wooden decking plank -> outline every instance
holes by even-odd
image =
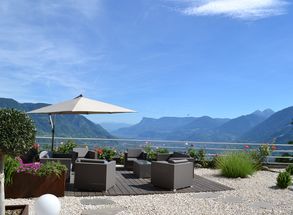
[[[122,171],[116,170],[116,185],[108,190],[108,192],[82,192],[74,188],[73,184],[66,185],[66,190],[65,195],[68,196],[101,196],[105,195],[109,196],[126,195],[138,195],[155,194],[178,193],[206,192],[210,192],[232,190],[228,186],[215,182],[200,176],[195,175],[193,182],[193,186],[188,188],[180,189],[175,192],[161,188],[155,187],[150,183],[150,179],[137,178],[131,171],[121,170]]]
[[[132,191],[136,194],[140,194],[142,192],[138,191],[140,190],[132,186],[133,185],[133,181],[132,177],[133,177],[131,172],[127,171],[123,171],[122,173],[121,171],[120,177],[122,180],[122,182],[125,186],[125,184],[127,185],[129,189],[134,190]],[[122,174],[128,174],[131,176],[128,178],[124,178],[126,177]]]
[[[128,185],[129,182],[126,180],[125,179],[119,172],[117,175],[119,179],[119,183],[121,186],[122,189],[123,187],[126,192],[123,193],[123,195],[134,195],[138,193],[135,190],[129,186]]]
[[[151,192],[153,192],[149,190],[149,181],[148,179],[138,178],[133,174],[132,173],[129,179],[128,177],[129,183],[128,185],[136,189],[140,195],[147,194]]]

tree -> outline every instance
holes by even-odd
[[[32,147],[35,141],[36,128],[32,120],[26,113],[18,111],[14,109],[1,109],[0,112],[0,215],[5,215],[5,206],[4,201],[5,197],[4,186],[4,159],[5,155],[17,156],[25,153]]]

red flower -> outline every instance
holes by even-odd
[[[245,145],[244,147],[245,149],[249,149],[251,147],[249,145]]]
[[[272,145],[271,148],[273,151],[277,149],[278,148],[274,145]]]
[[[98,155],[102,155],[103,153],[103,149],[98,149],[97,151]]]

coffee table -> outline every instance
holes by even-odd
[[[135,162],[134,160],[133,167],[133,172],[137,177],[142,178],[150,178],[151,176],[151,162],[144,160],[136,160]]]

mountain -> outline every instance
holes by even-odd
[[[177,140],[206,141],[226,141],[230,142],[234,141],[238,141],[241,136],[271,116],[274,112],[269,109],[262,111],[258,110],[250,114],[241,116],[233,119],[223,118],[212,118],[208,116],[198,117],[165,117],[157,119],[149,118],[143,118],[142,121],[135,125],[126,128],[122,128],[112,132],[115,135],[119,137],[135,138],[154,139]]]
[[[167,138],[168,139],[173,140],[171,139],[178,140],[184,140],[205,141],[212,141],[213,139],[214,131],[216,128],[229,121],[231,119],[221,118],[212,118],[208,116],[202,116],[204,117],[200,117],[196,118],[191,122],[186,125],[179,128],[171,132],[170,133]]]
[[[105,129],[89,120],[83,116],[79,115],[56,115],[56,129],[55,134],[56,136],[71,137],[92,137],[111,138],[112,136]],[[12,108],[27,112],[29,111],[49,105],[44,103],[19,103],[13,99],[5,98],[0,98],[0,108]],[[38,114],[30,114],[30,115],[34,121],[37,128],[37,135],[44,136],[51,135],[51,127],[49,123],[48,115]]]
[[[125,128],[118,129],[118,130],[113,132],[114,135],[121,137],[137,138],[158,139],[181,140],[185,140],[194,133],[198,131],[204,133],[208,130],[212,129],[228,121],[230,119],[214,119],[205,115],[204,117],[163,117],[158,119],[148,118],[143,118],[142,121],[135,125]]]
[[[285,143],[291,140],[293,140],[293,128],[291,124],[293,117],[293,107],[289,107],[287,108],[282,110],[275,113],[268,118],[264,121],[253,128],[241,136],[240,140],[244,141],[257,142],[271,142],[275,139],[277,140],[276,141],[281,143]]]
[[[98,124],[102,125],[101,126],[109,132],[111,132],[117,130],[121,128],[129,127],[133,125],[126,123],[107,122],[103,122]]]
[[[225,123],[218,128],[217,128],[215,132],[216,132],[217,138],[215,136],[215,139],[222,139],[222,141],[236,141],[239,137],[265,120],[269,117],[274,113],[271,109],[267,109],[263,111],[258,110],[250,114],[241,116],[233,119]],[[221,138],[218,137],[221,136]]]
[[[148,118],[144,117],[138,124],[125,128],[122,128],[117,130],[111,133],[113,134],[120,137],[139,138],[155,138],[166,139],[170,132],[174,130],[190,123],[197,118],[191,117],[163,117],[159,119]]]

